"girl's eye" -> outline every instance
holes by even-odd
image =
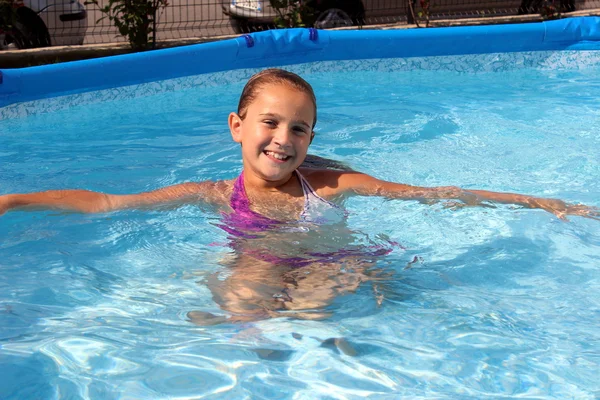
[[[275,121],[271,120],[267,120],[263,121],[264,124],[270,127],[276,127],[277,125]]]
[[[293,129],[296,134],[299,135],[303,135],[307,134],[307,133],[306,129],[299,127],[297,127]]]

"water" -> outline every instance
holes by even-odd
[[[600,397],[600,296],[600,222],[576,217],[565,223],[547,212],[512,207],[447,209],[443,204],[426,205],[411,201],[387,201],[375,198],[353,198],[347,201],[349,233],[365,243],[396,241],[404,247],[371,261],[369,268],[378,279],[353,287],[349,280],[325,311],[332,315],[325,320],[274,319],[251,323],[198,326],[189,322],[187,312],[200,311],[223,315],[208,286],[211,276],[226,281],[232,253],[218,215],[202,207],[188,206],[168,211],[132,211],[95,215],[70,214],[58,211],[12,212],[0,217],[0,393],[1,399],[276,398],[315,399],[370,398],[563,398],[592,399]],[[315,87],[319,102],[319,122],[311,153],[344,161],[355,168],[385,179],[417,185],[449,185],[532,194],[600,206],[600,135],[600,67],[573,64],[562,68],[525,68],[467,72],[449,69],[382,72],[308,73],[304,75]],[[0,193],[11,193],[63,188],[83,188],[115,193],[144,191],[190,180],[231,179],[241,171],[239,149],[227,132],[226,117],[236,107],[241,81],[210,87],[189,88],[142,96],[118,96],[101,103],[61,105],[53,112],[0,120]]]

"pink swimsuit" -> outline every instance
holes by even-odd
[[[233,213],[223,215],[223,224],[218,225],[235,238],[246,239],[261,238],[261,232],[280,229],[288,231],[290,223],[280,221],[266,217],[250,209],[250,203],[245,190],[243,172],[235,181],[230,203]],[[360,256],[369,257],[385,255],[391,252],[391,248],[379,246],[369,246],[368,248],[360,247],[343,248],[335,252],[315,252],[307,251],[305,256],[281,257],[260,251],[244,250],[245,253],[264,261],[279,264],[285,264],[295,267],[300,267],[317,262],[332,262],[350,256]],[[305,198],[304,207],[298,223],[326,224],[344,221],[347,215],[345,211],[334,203],[328,201],[317,195],[306,179],[296,169],[295,173],[301,184]],[[232,243],[234,248],[239,247]]]

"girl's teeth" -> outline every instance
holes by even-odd
[[[280,160],[284,160],[287,159],[287,156],[271,152],[267,152],[267,154],[275,158]]]

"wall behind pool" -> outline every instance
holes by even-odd
[[[535,51],[580,50],[600,50],[600,17],[582,17],[536,23],[507,25],[399,30],[370,30],[324,31],[312,29],[295,29],[277,30],[255,33],[228,40],[149,52],[28,68],[0,70],[0,107],[27,101],[207,73],[246,68],[256,68],[324,61],[457,55]]]

